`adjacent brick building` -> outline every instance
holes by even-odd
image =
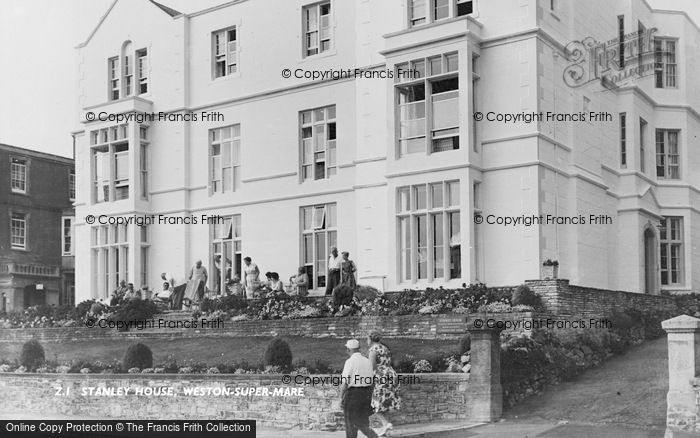
[[[7,145],[0,144],[0,212],[0,311],[15,310],[39,304],[75,304],[74,279],[73,226],[74,212],[72,204],[75,196],[74,160],[67,158]]]

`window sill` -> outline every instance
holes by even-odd
[[[28,249],[25,247],[26,248],[11,247],[11,250],[16,251],[28,252]]]
[[[222,83],[236,79],[242,78],[241,77],[241,72],[242,71],[238,70],[234,73],[223,76],[217,77],[212,77],[210,83],[211,84]]]
[[[14,189],[12,189],[11,192],[12,193],[14,194],[28,196],[28,195],[27,191],[22,191]]]
[[[299,63],[310,62],[314,60],[321,59],[329,57],[334,56],[337,54],[337,49],[334,48],[334,49],[314,55],[310,55],[304,57],[303,56]]]

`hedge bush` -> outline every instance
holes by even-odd
[[[285,370],[290,369],[292,364],[292,353],[289,344],[281,338],[277,337],[270,341],[264,353],[264,365],[269,366],[278,366]]]
[[[22,349],[19,361],[22,366],[26,367],[26,370],[33,371],[45,362],[45,355],[44,350],[40,343],[35,338],[24,343]]]
[[[143,343],[139,343],[129,346],[123,358],[123,369],[128,370],[132,368],[137,368],[141,369],[153,367],[153,355],[151,349]]]
[[[531,306],[534,308],[542,308],[542,303],[541,298],[536,294],[526,285],[519,285],[513,293],[512,298],[512,305],[524,305]]]
[[[115,322],[120,321],[124,322],[133,321],[142,321],[151,319],[158,311],[155,302],[148,300],[132,300],[124,303],[115,309],[108,319]],[[128,331],[128,324],[123,324],[127,327],[121,330]]]

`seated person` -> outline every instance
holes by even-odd
[[[269,279],[269,287],[271,292],[276,294],[279,293],[283,293],[285,292],[284,285],[280,280],[279,278],[279,274],[275,272],[270,272]]]
[[[308,296],[309,279],[304,266],[300,266],[298,270],[298,275],[290,277],[290,282],[293,286],[298,296],[303,297]]]
[[[121,280],[118,287],[112,292],[110,302],[110,306],[115,306],[121,303],[125,296],[128,291],[127,283],[123,280]]]
[[[133,283],[129,283],[127,288],[128,290],[124,297],[124,301],[138,300],[142,299],[141,298],[141,292],[139,291],[135,291],[134,288]]]
[[[168,303],[169,306],[171,302],[171,296],[174,290],[170,289],[170,285],[167,281],[162,284],[162,290],[154,295],[153,300],[157,302]]]
[[[234,277],[228,281],[227,286],[227,294],[230,295],[241,296],[245,297],[244,289],[240,282],[239,276],[234,275]]]

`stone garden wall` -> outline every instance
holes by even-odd
[[[117,337],[124,338],[161,338],[165,339],[205,337],[295,336],[344,338],[363,337],[372,330],[380,330],[385,338],[452,339],[457,340],[466,334],[468,325],[468,314],[438,314],[432,315],[379,316],[299,319],[240,321],[223,321],[222,327],[201,329],[131,329],[126,332],[120,332],[115,329],[78,327],[6,329],[0,329],[0,342],[23,342],[33,338],[43,342],[66,342]],[[492,318],[499,320],[522,319],[532,319],[532,313],[493,314]],[[154,315],[156,320],[163,315]],[[509,331],[519,331],[514,328]]]
[[[633,308],[648,310],[657,310],[672,311],[676,310],[676,302],[672,296],[657,295],[600,289],[571,285],[567,279],[553,279],[551,280],[530,280],[525,283],[537,294],[541,297],[548,313],[563,317],[590,318],[599,318],[609,315],[614,312],[620,312]]]
[[[151,419],[256,419],[258,427],[270,427],[325,430],[342,429],[343,419],[337,386],[282,384],[282,375],[186,375],[182,374],[150,376],[136,375],[90,375],[0,374],[0,396],[5,417],[10,418],[13,412],[26,413],[58,414],[70,417],[144,420]],[[468,375],[462,374],[441,373],[428,374],[400,375],[407,379],[416,378],[420,381],[407,381],[402,387],[403,409],[389,418],[394,424],[417,423],[473,418],[473,407],[477,404],[468,388]],[[254,388],[266,389],[272,394],[275,388],[289,389],[294,388],[303,389],[303,394],[270,396],[256,395],[237,396],[213,395],[183,395],[186,387],[239,389]],[[82,395],[83,390],[92,387],[115,388],[130,387],[129,395],[101,396]],[[172,390],[178,396],[134,395],[137,388]],[[61,395],[56,395],[57,388],[62,388]],[[330,376],[314,375],[321,378]]]

